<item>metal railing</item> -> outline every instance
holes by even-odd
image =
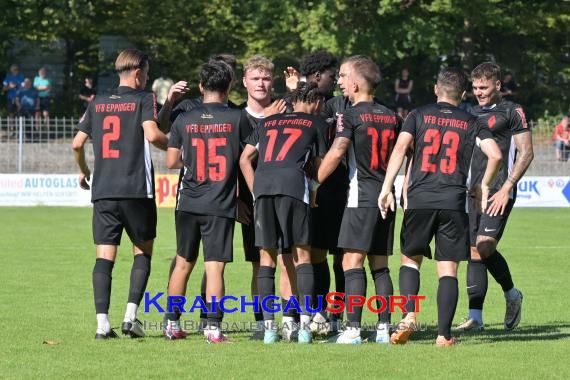
[[[71,149],[71,142],[75,134],[75,128],[79,120],[78,118],[68,117],[44,119],[26,118],[22,117],[14,118],[0,118],[0,173],[40,173],[49,174],[74,173],[78,170],[74,161]],[[570,175],[570,162],[560,162],[556,160],[555,148],[552,143],[552,135],[555,125],[540,124],[530,121],[530,125],[533,131],[533,135],[535,158],[527,174],[534,175]],[[151,147],[155,173],[170,173],[165,164],[165,153]],[[92,147],[89,143],[86,149],[87,159],[92,167],[93,157]]]

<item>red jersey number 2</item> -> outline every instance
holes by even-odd
[[[121,125],[120,124],[120,118],[115,115],[108,115],[103,120],[103,129],[105,132],[102,139],[102,157],[105,159],[115,159],[120,157],[120,152],[118,149],[114,149],[110,148],[110,143],[114,141],[118,141],[120,138]]]

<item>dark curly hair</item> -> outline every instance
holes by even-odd
[[[335,69],[338,65],[338,60],[336,56],[329,52],[324,50],[320,50],[305,56],[302,59],[300,67],[302,75],[306,76],[317,73],[317,72],[321,73],[329,69]]]
[[[317,84],[314,82],[299,82],[297,88],[286,96],[286,101],[292,104],[299,102],[307,103],[312,104],[319,100],[324,101],[324,95],[320,91]]]

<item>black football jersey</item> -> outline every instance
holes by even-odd
[[[218,216],[232,218],[236,218],[236,207],[237,175],[241,140],[246,138],[247,123],[240,110],[229,108],[227,104],[215,103],[206,103],[180,115],[172,126],[169,143],[169,147],[183,150],[184,173],[182,183],[179,187],[178,204],[176,209],[197,214]]]
[[[348,149],[347,153],[349,188],[346,207],[378,207],[378,198],[385,176],[388,162],[402,125],[401,119],[394,112],[382,105],[375,102],[360,102],[338,116],[336,137],[345,137],[351,139],[351,144]]]
[[[245,117],[248,122],[248,127],[245,133],[248,136],[254,131],[265,118],[260,115],[254,115],[247,107],[247,103],[244,102],[242,110],[243,117]],[[253,197],[246,183],[241,171],[240,169],[238,173],[239,199],[241,200],[251,207],[253,206]],[[253,164],[254,169],[256,168],[257,162],[256,160]],[[243,145],[245,146],[245,141]]]
[[[150,152],[150,143],[145,139],[142,124],[146,121],[157,121],[155,93],[121,86],[116,89],[107,93],[97,95],[90,103],[77,128],[92,137],[95,160],[92,187],[92,201],[111,198],[154,198],[154,180],[153,167]]]
[[[417,108],[409,114],[402,128],[402,132],[408,132],[414,136],[414,147],[412,167],[408,181],[407,204],[409,209],[443,209],[465,211],[466,187],[470,163],[477,136],[481,139],[492,138],[491,133],[480,125],[475,117],[461,109],[450,104],[442,102]]]
[[[265,195],[285,195],[309,203],[309,186],[304,169],[306,164],[312,157],[325,155],[326,151],[325,143],[322,134],[322,119],[309,114],[299,113],[278,114],[265,118],[258,128],[253,131],[247,140],[247,144],[255,146],[259,153],[253,191],[256,198]]]
[[[491,186],[490,193],[491,195],[498,191],[506,181],[512,170],[516,157],[516,147],[514,141],[513,136],[520,133],[530,133],[523,108],[519,104],[504,100],[497,104],[487,107],[476,106],[472,108],[471,112],[478,117],[480,123],[484,125],[492,134],[502,153],[503,159],[501,168],[497,177]],[[474,151],[471,169],[470,187],[480,184],[484,175],[485,170],[487,163],[487,158],[478,146]],[[516,185],[511,194],[511,198],[516,198]]]
[[[177,117],[185,112],[188,112],[197,107],[203,105],[203,98],[201,95],[200,97],[183,99],[173,108],[170,117],[170,122],[173,124]],[[234,109],[240,108],[234,103],[228,100],[228,107],[231,108],[236,108]]]

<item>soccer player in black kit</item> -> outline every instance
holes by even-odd
[[[97,257],[93,272],[93,285],[97,322],[96,339],[117,338],[108,318],[111,290],[111,275],[124,228],[133,244],[134,261],[132,268],[127,308],[122,326],[123,333],[135,337],[144,337],[142,327],[136,317],[137,309],[145,290],[150,273],[153,242],[156,235],[157,215],[156,211],[153,169],[150,153],[150,143],[163,150],[167,147],[167,137],[158,129],[155,95],[144,90],[148,77],[148,56],[138,50],[128,49],[120,53],[115,62],[115,67],[120,79],[119,87],[111,92],[98,95],[94,98],[78,125],[78,132],[73,141],[74,157],[80,168],[80,186],[84,189],[89,189],[88,181],[91,173],[85,159],[84,144],[92,137],[95,160],[92,187],[93,217],[93,234]]]
[[[503,154],[503,162],[497,179],[492,183],[490,191],[491,196],[489,209],[483,212],[474,206],[476,202],[475,194],[471,193],[468,202],[471,254],[467,270],[467,291],[469,298],[469,316],[466,321],[458,326],[458,331],[480,331],[484,328],[482,311],[488,285],[487,270],[500,285],[505,295],[506,307],[504,322],[505,329],[512,330],[520,323],[523,295],[514,285],[508,265],[501,253],[497,251],[497,246],[505,229],[508,218],[516,199],[517,183],[523,176],[534,157],[531,131],[527,124],[523,108],[518,104],[502,99],[500,94],[501,78],[500,66],[490,62],[485,62],[476,67],[472,72],[473,92],[479,104],[471,110],[492,133]],[[480,184],[486,160],[480,149],[475,148],[471,169],[471,185],[476,186]]]
[[[305,174],[305,165],[325,152],[324,140],[321,133],[323,121],[315,115],[319,114],[323,99],[315,83],[301,85],[291,96],[294,113],[275,115],[265,118],[262,123],[250,136],[240,159],[240,166],[248,187],[255,197],[254,216],[256,246],[260,247],[260,267],[258,277],[258,286],[261,299],[275,294],[275,271],[278,249],[292,249],[301,309],[301,328],[298,333],[298,343],[311,343],[312,337],[309,328],[310,314],[306,300],[312,296],[314,291],[313,271],[310,258],[310,231],[309,182]],[[279,338],[273,321],[274,317],[273,313],[264,311],[265,327],[264,342],[268,344],[276,342]],[[253,162],[258,156],[258,163],[254,174]]]
[[[219,301],[224,295],[224,274],[225,264],[233,260],[233,237],[236,214],[237,177],[240,143],[247,135],[249,126],[241,111],[227,106],[227,97],[233,77],[233,71],[226,63],[212,60],[202,65],[200,73],[200,89],[204,96],[202,105],[180,115],[173,124],[167,154],[167,167],[172,168],[184,168],[184,174],[179,191],[176,218],[177,251],[176,264],[169,281],[168,296],[184,296],[188,279],[196,263],[201,240],[204,248],[204,257],[207,280],[206,290],[207,318],[208,326],[204,333],[208,343],[222,343],[228,341],[218,327],[224,316],[218,304],[212,302],[213,296]],[[164,334],[167,339],[178,339],[185,338],[186,334],[179,328],[180,310],[169,305],[166,328]]]
[[[476,118],[457,107],[465,93],[468,78],[460,69],[446,68],[439,73],[434,90],[438,103],[416,108],[407,117],[389,162],[384,183],[378,201],[383,217],[396,208],[392,188],[396,177],[408,152],[412,153],[412,161],[408,177],[407,201],[401,233],[401,246],[402,256],[399,279],[401,295],[409,297],[405,308],[407,312],[400,326],[405,327],[393,333],[390,340],[394,344],[403,344],[407,342],[416,322],[414,302],[409,296],[418,294],[420,282],[419,270],[424,256],[432,259],[429,243],[435,235],[435,257],[439,281],[437,296],[438,314],[438,329],[437,346],[451,346],[455,344],[450,332],[458,298],[457,271],[459,262],[468,259],[468,220],[466,212],[466,185],[469,167],[476,139],[479,139],[481,149],[488,159],[479,191],[483,210],[486,206],[489,186],[498,171],[501,159],[501,153],[489,130],[477,123]]]
[[[380,72],[377,66],[369,57],[357,55],[346,59],[341,66],[339,76],[339,85],[348,96],[352,106],[338,116],[336,136],[332,146],[322,162],[318,172],[318,181],[322,183],[337,168],[344,156],[348,156],[348,178],[350,182],[348,197],[342,218],[338,240],[338,246],[344,250],[343,262],[346,296],[366,296],[366,275],[363,265],[367,256],[375,285],[376,294],[387,298],[394,292],[388,266],[388,256],[392,255],[395,213],[391,212],[386,220],[382,220],[377,204],[378,198],[389,159],[401,126],[401,119],[392,111],[374,101],[374,92],[380,81]],[[362,307],[356,307],[353,312],[348,312],[349,327],[342,333],[333,339],[334,342],[344,344],[361,344],[360,327],[362,315]],[[380,314],[376,339],[377,343],[389,343],[388,326],[390,320],[390,314],[388,309]]]

